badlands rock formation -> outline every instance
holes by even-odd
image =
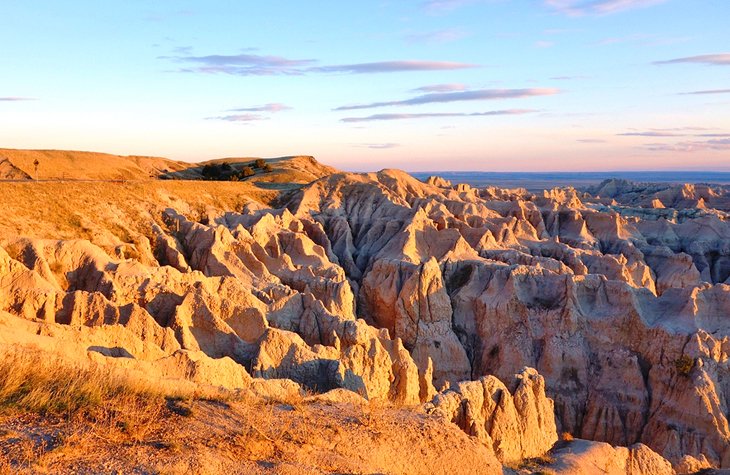
[[[229,387],[247,387],[262,379],[288,379],[318,393],[343,387],[369,400],[387,400],[406,407],[424,404],[427,413],[459,426],[490,449],[503,464],[544,455],[564,432],[594,442],[580,442],[586,457],[610,457],[617,473],[668,473],[706,467],[730,467],[730,226],[727,212],[709,205],[728,199],[724,189],[694,187],[695,203],[662,189],[638,200],[624,185],[606,184],[589,194],[561,188],[533,196],[523,190],[479,189],[434,178],[425,184],[397,170],[365,174],[333,173],[280,196],[273,207],[252,201],[239,210],[211,210],[196,219],[171,207],[150,222],[150,233],[136,240],[134,259],[125,259],[83,240],[52,240],[18,236],[1,243],[0,270],[0,324],[64,341],[113,364],[157,369],[164,375]],[[566,470],[583,462],[557,453],[557,463]]]

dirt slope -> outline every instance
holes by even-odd
[[[180,170],[189,164],[158,157],[136,156],[123,156],[101,153],[77,151],[0,149],[0,160],[6,160],[15,167],[30,177],[35,175],[34,162],[38,160],[38,179],[45,180],[67,179],[90,180],[148,180],[168,171]],[[0,168],[0,179],[17,179],[13,175]]]

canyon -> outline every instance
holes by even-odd
[[[355,409],[378,401],[394,410],[404,433],[426,432],[408,442],[429,457],[448,458],[443,473],[576,473],[681,474],[730,468],[730,187],[701,184],[666,185],[610,180],[585,189],[557,188],[541,192],[454,184],[435,176],[421,182],[403,171],[387,169],[374,173],[345,173],[320,164],[310,157],[288,157],[271,161],[274,170],[237,183],[200,181],[200,168],[190,171],[180,162],[135,158],[135,174],[118,180],[116,171],[66,182],[67,174],[35,182],[28,167],[33,153],[15,151],[2,163],[9,182],[0,183],[3,207],[0,230],[0,351],[31,347],[70,363],[109,366],[163,385],[199,385],[247,392],[258,398],[303,397],[312,403]],[[429,473],[424,467],[389,465],[347,468],[355,472]],[[55,170],[55,162],[75,157],[47,152],[40,163]],[[118,158],[109,158],[120,171],[132,167]]]

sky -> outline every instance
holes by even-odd
[[[2,1],[0,13],[0,148],[88,150],[126,155],[155,155],[189,162],[222,157],[312,155],[331,166],[358,171],[398,168],[410,171],[443,170],[515,171],[691,170],[730,171],[730,0],[409,0],[237,1],[208,0],[40,1]]]

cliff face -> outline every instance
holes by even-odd
[[[535,367],[545,379],[548,396],[554,398],[558,429],[580,437],[627,446],[641,441],[675,462],[685,455],[706,456],[712,463],[727,467],[730,458],[728,423],[728,310],[730,306],[730,229],[725,212],[686,214],[667,220],[662,210],[644,209],[647,219],[636,218],[630,208],[607,209],[569,189],[536,196],[486,189],[424,185],[397,171],[386,171],[368,175],[336,175],[313,184],[291,200],[288,208],[297,216],[313,217],[324,228],[334,253],[358,293],[358,314],[402,341],[420,367],[432,361],[435,386],[494,375],[506,383],[524,367]]]
[[[249,386],[255,378],[287,378],[318,392],[344,387],[365,397],[411,406],[427,403],[426,411],[455,424],[487,446],[504,463],[539,456],[551,448],[561,432],[633,449],[613,455],[626,467],[640,459],[659,467],[662,455],[678,467],[702,460],[715,467],[730,467],[730,362],[730,225],[723,210],[666,215],[667,208],[641,208],[642,218],[632,208],[598,203],[599,199],[570,190],[554,190],[541,196],[490,188],[480,190],[435,179],[425,185],[402,172],[386,170],[369,174],[334,173],[283,197],[279,209],[248,202],[239,212],[210,210],[197,222],[170,207],[134,249],[135,259],[120,259],[83,240],[55,241],[21,237],[2,242],[0,263],[0,317],[28,334],[45,334],[112,364],[164,368],[168,375],[230,387]]]

